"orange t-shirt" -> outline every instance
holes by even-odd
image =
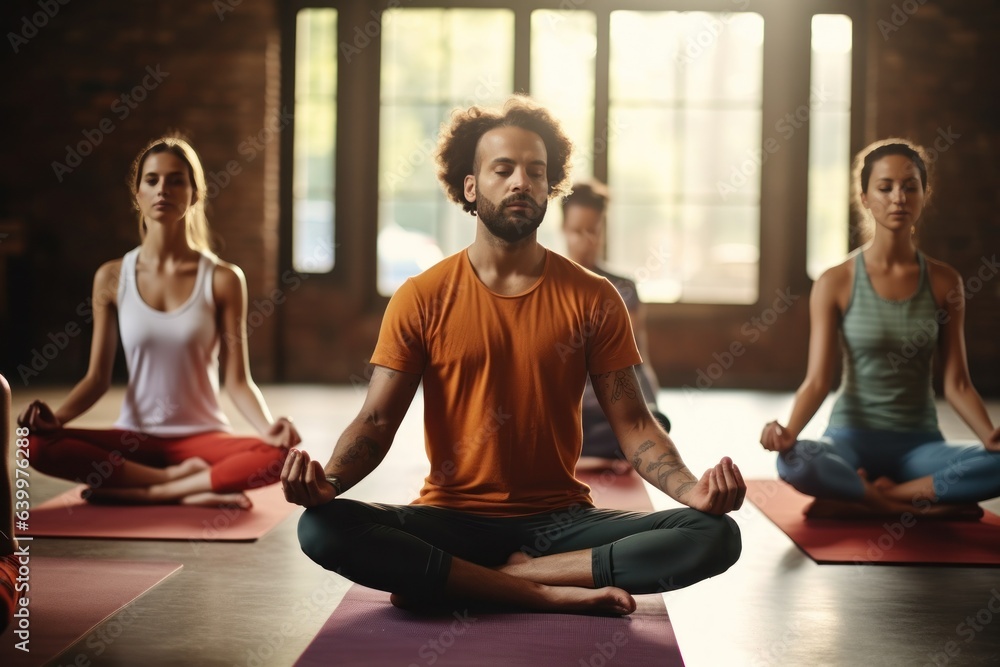
[[[525,292],[507,297],[490,291],[478,278],[464,250],[405,282],[389,301],[371,363],[423,376],[425,445],[431,468],[416,503],[494,516],[526,515],[579,504],[592,505],[588,487],[573,476],[582,445],[581,401],[587,376],[628,368],[641,362],[625,305],[611,282],[548,250],[542,276]]]

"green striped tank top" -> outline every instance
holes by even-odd
[[[901,431],[937,431],[938,427],[932,383],[932,361],[944,312],[935,304],[924,256],[918,252],[919,280],[916,292],[908,299],[897,301],[884,299],[875,292],[866,269],[862,253],[857,254],[851,300],[843,317],[840,334],[843,351],[843,375],[840,392],[834,406],[830,426]]]

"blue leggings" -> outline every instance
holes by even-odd
[[[871,480],[884,476],[900,483],[931,475],[938,503],[964,503],[977,502],[1000,496],[1000,452],[989,452],[980,444],[952,444],[945,442],[940,432],[905,432],[837,427],[829,427],[820,440],[799,440],[792,448],[779,456],[777,466],[780,477],[801,492],[819,498],[857,500],[863,497],[864,486],[856,470],[863,468]]]
[[[298,535],[303,551],[318,564],[364,586],[420,598],[434,598],[443,594],[453,556],[491,568],[503,564],[511,554],[520,551],[533,557],[590,548],[595,587],[616,586],[634,594],[661,592],[684,587],[727,570],[741,553],[740,531],[729,516],[712,516],[687,508],[644,513],[579,506],[534,515],[510,517],[487,517],[439,507],[373,504],[347,499],[337,499],[305,511],[299,520]]]

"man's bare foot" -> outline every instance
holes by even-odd
[[[546,596],[548,600],[548,606],[542,610],[559,613],[577,613],[601,615],[612,615],[621,616],[633,613],[636,608],[636,603],[633,597],[624,590],[612,587],[606,587],[598,589],[592,589],[568,586],[546,586]]]
[[[544,600],[538,608],[524,608],[508,604],[477,600],[442,599],[433,601],[409,598],[398,594],[390,594],[390,602],[398,608],[415,613],[430,615],[449,615],[457,611],[481,613],[505,613],[528,612],[567,613],[622,616],[633,613],[637,607],[633,597],[624,590],[611,587],[597,589],[563,586],[543,586]]]
[[[179,500],[180,504],[187,505],[213,507],[217,506],[236,507],[240,509],[248,510],[252,508],[253,504],[249,497],[243,493],[238,493],[222,494],[211,492],[199,492],[184,497]]]

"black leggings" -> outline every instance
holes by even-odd
[[[688,508],[646,513],[578,506],[527,516],[494,518],[431,506],[369,504],[347,499],[337,499],[327,504],[309,509],[299,519],[298,534],[302,550],[318,564],[364,586],[414,597],[439,597],[443,592],[453,557],[488,567],[503,565],[512,553],[520,551],[532,557],[592,548],[592,569],[595,587],[616,586],[636,595],[679,589],[728,570],[741,553],[740,531],[729,516],[713,516]]]

